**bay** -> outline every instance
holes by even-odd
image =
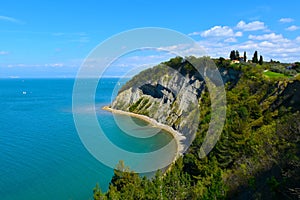
[[[37,199],[92,199],[92,190],[97,182],[103,191],[106,191],[113,174],[113,169],[100,162],[91,155],[81,142],[74,124],[72,112],[72,92],[74,79],[0,79],[0,196],[2,200]],[[145,152],[157,150],[171,141],[172,137],[168,133],[162,132],[151,138],[135,138],[122,131],[114,121],[113,115],[106,111],[101,110],[102,106],[110,104],[115,86],[120,87],[120,81],[116,78],[106,78],[100,80],[96,93],[95,106],[99,122],[103,126],[108,138],[116,145],[125,150],[135,152]],[[83,105],[82,112],[88,115],[95,105]],[[148,124],[136,119],[141,126]],[[147,130],[140,129],[141,134],[146,134]],[[126,164],[130,166],[130,160],[124,159]],[[94,84],[95,80],[91,80],[86,82]],[[176,145],[170,150],[175,152]]]

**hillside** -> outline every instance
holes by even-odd
[[[183,133],[192,144],[183,156],[178,159],[171,170],[161,177],[160,172],[151,180],[141,178],[136,174],[125,169],[124,163],[119,164],[107,193],[102,193],[97,186],[94,191],[94,199],[222,199],[226,198],[237,199],[298,199],[300,194],[300,150],[300,116],[299,112],[300,88],[300,82],[297,78],[279,77],[275,79],[264,75],[265,65],[242,63],[232,65],[222,59],[214,60],[219,70],[226,89],[227,108],[226,119],[220,140],[207,157],[199,159],[199,151],[210,122],[211,112],[210,106],[211,102],[205,79],[184,59],[177,57],[169,61],[142,72],[123,86],[113,104],[112,108],[146,115]],[[193,58],[204,64],[208,58]],[[190,121],[197,115],[197,122],[196,126]],[[196,135],[191,134],[196,128]]]

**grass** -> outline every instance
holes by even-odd
[[[270,77],[268,78],[273,78],[286,77],[290,77],[285,75],[285,74],[269,71],[265,71],[264,74],[264,75]]]

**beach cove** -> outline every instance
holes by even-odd
[[[165,131],[171,135],[175,140],[177,145],[175,155],[173,160],[171,164],[173,163],[186,151],[187,147],[185,143],[184,144],[185,138],[185,136],[179,132],[175,130],[171,127],[169,126],[158,122],[154,119],[147,116],[130,112],[114,109],[108,106],[105,106],[101,108],[103,110],[111,112],[113,114],[124,115],[136,118],[150,124],[152,126],[160,129]]]

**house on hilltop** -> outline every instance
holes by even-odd
[[[233,60],[232,59],[231,64],[237,64],[241,62],[238,60]]]
[[[232,64],[244,63],[244,57],[242,56],[237,59],[231,61],[231,65]],[[246,61],[247,63],[247,58]]]

